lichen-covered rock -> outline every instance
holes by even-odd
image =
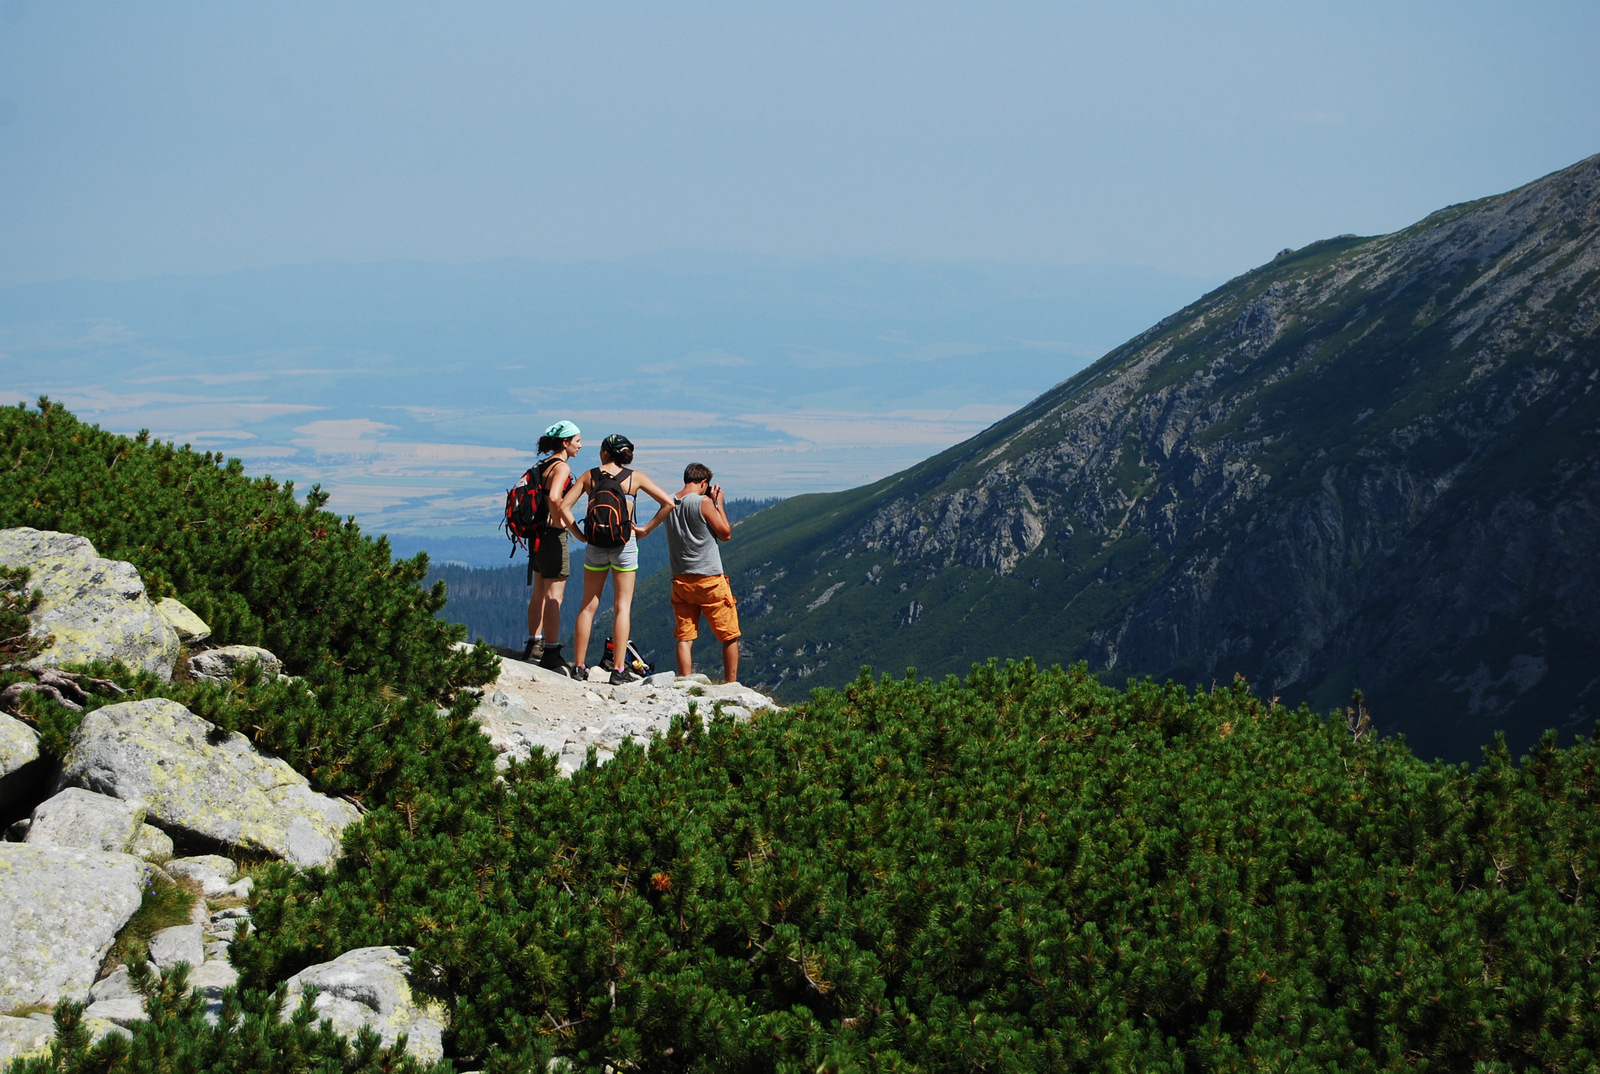
[[[53,636],[54,641],[32,661],[35,665],[57,667],[96,660],[117,660],[169,680],[179,652],[179,635],[149,600],[142,580],[133,564],[101,558],[86,537],[27,528],[0,529],[0,564],[30,569],[29,586],[43,595],[39,607],[31,616],[31,634],[37,637]]]
[[[84,849],[0,843],[0,1010],[36,1003],[54,1003],[61,998],[86,999],[101,963],[119,931],[139,906],[147,867],[133,856]]]
[[[164,867],[168,873],[176,877],[180,876],[187,877],[201,884],[203,890],[208,897],[216,897],[239,876],[237,865],[230,859],[221,855],[199,855],[173,859],[167,862]]]
[[[39,758],[38,735],[29,725],[6,714],[0,712],[0,780],[7,778]]]
[[[163,970],[172,968],[180,962],[187,962],[191,968],[198,968],[204,961],[204,943],[202,926],[195,924],[188,924],[161,929],[151,934],[149,942],[149,960]]]
[[[70,786],[36,807],[26,839],[30,845],[73,847],[128,854],[136,835],[143,824],[145,812],[142,803],[130,802]]]
[[[36,1015],[25,1018],[0,1015],[0,1068],[5,1068],[17,1060],[42,1055],[47,1051],[54,1036],[53,1019],[48,1015]]]
[[[172,857],[175,847],[172,839],[159,829],[147,824],[141,824],[128,852],[148,862],[163,863]]]
[[[63,766],[62,782],[146,804],[149,819],[167,832],[272,854],[301,867],[329,864],[339,854],[342,829],[359,817],[354,805],[318,794],[283,760],[261,756],[244,736],[219,729],[170,699],[153,698],[103,707],[86,715],[75,733]]]
[[[26,724],[0,712],[0,810],[8,810],[16,803],[25,803],[30,791],[40,783],[44,776],[38,745],[38,734]]]
[[[175,598],[168,597],[155,603],[155,609],[173,628],[183,644],[194,644],[204,641],[211,636],[211,628],[185,605]]]
[[[391,1046],[402,1032],[408,1036],[407,1050],[412,1056],[430,1062],[442,1058],[442,1034],[447,1019],[442,1007],[436,1003],[416,1001],[406,977],[407,951],[389,946],[355,949],[330,962],[310,967],[290,978],[282,1015],[286,1018],[299,1006],[302,992],[310,985],[319,990],[313,1006],[320,1017],[331,1019],[336,1031],[353,1038],[363,1025],[377,1032],[386,1046]]]
[[[188,662],[189,672],[192,678],[227,682],[244,666],[250,663],[259,663],[264,677],[271,679],[281,675],[282,665],[277,655],[263,648],[246,645],[230,645],[207,650],[193,655]]]

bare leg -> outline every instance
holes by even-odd
[[[576,618],[574,629],[574,648],[573,663],[587,666],[586,654],[593,620],[599,605],[601,595],[609,570],[590,570],[584,569],[584,593],[583,602]]]
[[[627,667],[626,655],[631,625],[631,607],[636,581],[636,571],[613,571],[614,620],[613,635],[614,671]]]
[[[535,573],[532,593],[527,610],[527,632],[529,637],[533,637],[539,634],[541,621],[544,609],[545,593],[547,583],[543,576]]]
[[[739,639],[736,638],[722,643],[724,668],[724,682],[729,683],[736,683],[738,678]]]
[[[685,640],[681,639],[677,641],[676,660],[677,673],[680,677],[689,675],[692,671],[692,640]]]
[[[548,644],[559,644],[561,608],[566,582],[565,578],[542,580],[545,588],[542,619],[544,640]]]

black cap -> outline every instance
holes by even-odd
[[[622,456],[631,457],[634,449],[633,442],[621,434],[613,433],[604,438],[600,448],[617,461],[623,461]]]

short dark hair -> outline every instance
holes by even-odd
[[[684,470],[684,480],[685,484],[711,480],[713,476],[712,471],[702,463],[692,461]]]

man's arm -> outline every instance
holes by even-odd
[[[727,541],[731,539],[731,524],[727,518],[724,507],[724,493],[720,485],[712,485],[708,490],[706,495],[702,497],[700,505],[701,514],[713,536],[719,541]]]

